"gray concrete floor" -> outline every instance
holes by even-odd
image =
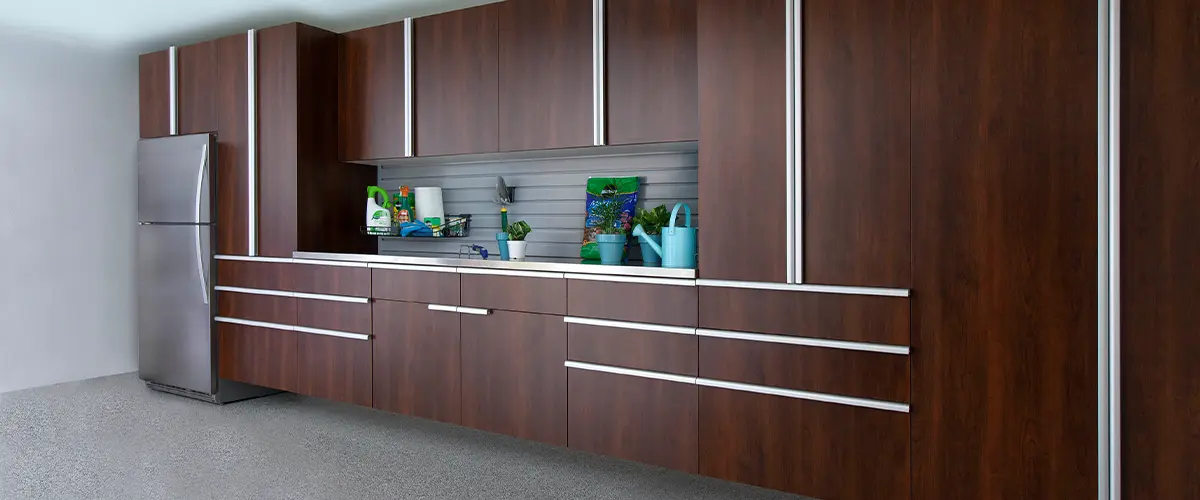
[[[457,427],[287,393],[221,407],[148,390],[132,373],[0,394],[0,499],[456,499],[516,499],[795,500],[799,497]]]

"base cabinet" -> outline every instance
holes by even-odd
[[[430,310],[427,304],[404,302],[378,301],[373,304],[374,364],[374,407],[381,410],[456,424],[461,422],[460,349],[459,314],[451,311]]]
[[[297,333],[297,387],[295,391],[301,394],[370,407],[372,401],[372,362],[371,341],[303,333]]]
[[[693,473],[697,472],[697,386],[693,384],[572,368],[568,370],[568,413],[569,427],[568,446],[572,448]]]
[[[297,336],[296,332],[226,323],[217,323],[219,376],[224,379],[291,392],[297,391]]]
[[[566,359],[566,324],[560,316],[498,311],[491,311],[488,315],[460,314],[462,345],[461,353],[462,373],[462,424],[469,427],[562,446],[567,446],[567,377],[564,363]]]

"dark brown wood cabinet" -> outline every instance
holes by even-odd
[[[893,297],[717,287],[702,286],[699,291],[699,324],[701,328],[796,336],[903,346],[910,345],[910,299],[905,297]]]
[[[457,424],[461,422],[461,382],[459,313],[451,311],[430,310],[427,304],[381,300],[373,303],[374,365],[374,407],[381,410]]]
[[[910,171],[909,167],[910,39],[909,0],[804,0],[803,5],[803,212],[803,279],[807,283],[911,288]]]
[[[591,280],[569,279],[568,284],[567,303],[567,314],[571,316],[670,325],[697,326],[697,287],[635,283],[609,282]]]
[[[298,343],[297,334],[292,331],[256,327],[229,323],[217,323],[216,328],[218,339],[218,370],[220,378],[286,391],[296,391],[298,387],[297,368],[297,351]]]
[[[141,55],[139,59],[139,125],[141,138],[150,138],[165,137],[171,135],[170,112],[171,105],[170,74],[171,69],[169,50],[160,51]]]
[[[720,226],[720,230],[699,231],[699,271],[701,278],[765,282],[787,282],[787,166],[786,0],[697,0],[697,34],[700,132],[699,151],[699,213],[721,214],[722,219],[737,222]]]
[[[249,255],[249,168],[248,91],[247,34],[238,34],[220,38],[213,42],[216,58],[215,76],[216,80],[213,90],[216,110],[216,127],[218,144],[216,193],[217,207],[217,253],[227,255]]]
[[[500,3],[418,18],[414,22],[413,44],[415,153],[420,156],[428,156],[494,152],[498,150],[498,27]]]
[[[340,38],[339,124],[340,158],[345,161],[403,157],[405,153],[405,24],[404,21],[343,33]]]
[[[606,0],[605,7],[606,144],[614,145],[697,140],[699,135],[697,64],[696,0]]]
[[[567,445],[567,423],[566,326],[561,316],[498,311],[492,311],[487,315],[461,314],[462,424],[469,427],[562,446]]]
[[[697,388],[695,384],[570,368],[568,372],[569,387],[568,406],[569,432],[568,447],[605,455],[648,463],[672,469],[697,473]]]
[[[297,344],[297,379],[295,392],[306,395],[364,406],[372,406],[372,341],[296,332]]]
[[[180,135],[218,132],[217,84],[219,68],[217,41],[207,41],[177,48],[178,121],[178,130]]]
[[[499,105],[498,150],[503,151],[534,150],[590,146],[594,144],[593,85],[592,70],[593,52],[592,21],[593,13],[592,2],[587,0],[508,0],[499,4],[498,101]]]

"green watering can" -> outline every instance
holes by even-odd
[[[661,246],[649,238],[640,224],[633,229],[632,233],[650,246],[653,251],[662,257],[662,268],[696,268],[697,229],[691,226],[691,216],[690,207],[683,203],[677,203],[671,213],[670,225],[662,230],[662,242]],[[685,226],[676,228],[675,223],[680,207],[685,208]]]

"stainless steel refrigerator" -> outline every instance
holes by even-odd
[[[224,403],[264,394],[266,389],[218,379],[218,349],[213,320],[215,306],[213,281],[216,213],[213,201],[217,143],[210,133],[141,140],[138,145],[138,198],[137,265],[139,357],[139,374],[150,388],[217,403]]]

